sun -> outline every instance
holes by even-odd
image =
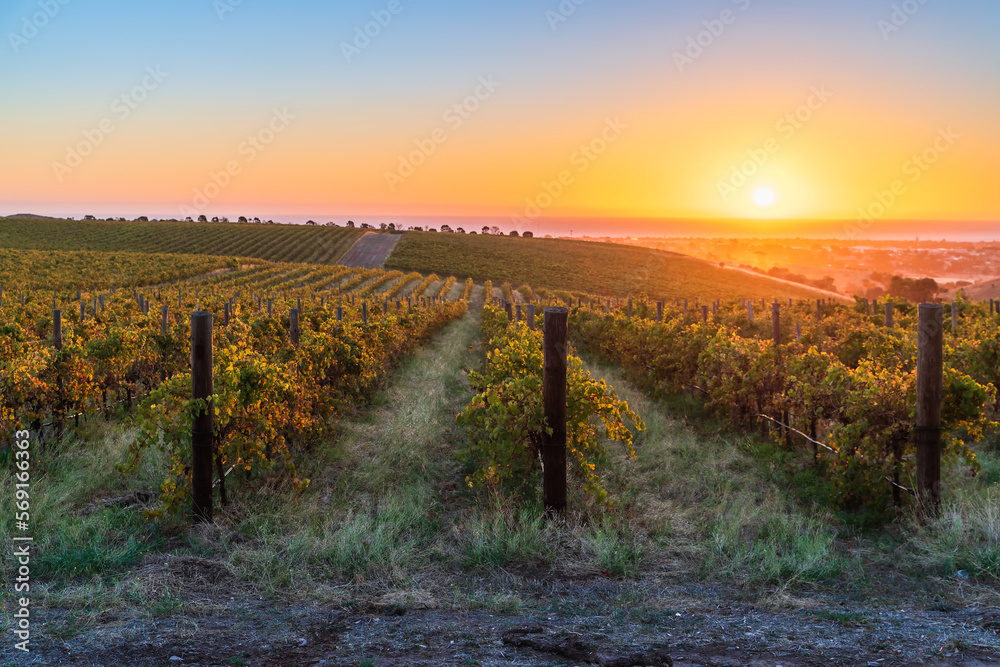
[[[756,205],[766,208],[772,206],[776,201],[776,195],[773,189],[766,187],[762,187],[755,190],[753,194],[753,200]]]

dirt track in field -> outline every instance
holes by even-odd
[[[363,235],[345,254],[339,263],[344,266],[369,269],[382,267],[385,263],[402,237],[398,234],[377,234],[369,232]]]

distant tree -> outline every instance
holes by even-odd
[[[438,230],[435,228],[428,228],[427,232],[433,232],[437,233]]]
[[[514,237],[518,237],[519,235],[517,231],[516,230],[512,230],[509,234],[509,236]]]
[[[107,219],[106,217],[106,221],[112,221],[116,220],[112,217],[108,217]]]
[[[449,225],[445,224],[440,226],[441,232],[451,232],[452,230]]]
[[[248,219],[244,216],[239,216],[238,221],[238,223],[244,223],[244,224],[248,222]]]
[[[466,233],[464,229],[465,228],[459,227],[457,228],[456,228],[455,232],[460,234],[464,234]]]
[[[269,220],[266,221],[266,224],[272,225],[275,224],[274,221],[269,219]]]
[[[355,223],[353,221],[349,220],[348,220],[346,224],[347,227],[353,228],[355,227]]]
[[[337,226],[335,222],[331,221],[330,221],[324,224],[326,225],[323,225],[329,227],[333,227]]]
[[[220,222],[219,218],[216,216],[214,217],[213,217],[211,221],[214,223],[216,223]]]
[[[522,237],[527,238],[533,238],[533,233],[530,231],[527,231],[523,232]]]
[[[383,231],[387,230],[387,224],[383,222],[384,223],[380,223],[380,229]]]
[[[422,227],[418,226],[415,226],[411,228],[414,231],[423,231]]]
[[[203,215],[198,216],[198,222],[204,223],[208,221],[207,217],[203,214]]]
[[[914,303],[921,303],[929,301],[939,292],[939,288],[935,280],[928,278],[916,279],[893,276],[888,289],[888,293],[892,296],[905,298]]]
[[[224,216],[221,218],[221,222],[224,223],[228,223],[231,221],[228,219],[229,218]]]
[[[189,216],[188,215],[185,219],[185,222],[191,222],[193,221],[191,217]]]
[[[149,220],[147,216],[139,216],[136,220],[139,222],[148,222]]]
[[[473,230],[468,233],[471,235],[477,235],[478,233],[474,230]]]
[[[85,215],[83,219],[86,220],[90,221],[91,220],[96,220],[95,216],[91,215]]]
[[[499,227],[494,225],[495,226],[493,226],[489,228],[489,232],[495,235],[499,235],[502,233]]]
[[[253,220],[254,224],[261,224],[261,219],[258,217],[254,217]]]
[[[308,220],[305,224],[311,226],[316,226],[317,223],[316,222],[312,220]]]
[[[397,228],[395,224],[396,223],[388,223],[388,229],[392,231],[395,231]]]

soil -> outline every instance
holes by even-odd
[[[302,594],[286,599],[262,596],[251,585],[235,580],[222,563],[196,557],[157,555],[129,575],[145,585],[165,586],[178,600],[176,611],[156,615],[135,609],[102,613],[94,625],[64,640],[48,636],[47,628],[65,627],[68,610],[39,609],[39,629],[30,656],[14,656],[18,665],[87,665],[109,667],[244,665],[267,667],[310,665],[376,665],[380,667],[411,665],[664,665],[668,655],[675,667],[934,666],[978,667],[1000,663],[1000,611],[986,608],[953,608],[943,602],[925,608],[901,607],[819,595],[795,599],[779,591],[765,604],[740,601],[741,591],[671,579],[633,581],[603,577],[568,578],[541,571],[511,572],[491,580],[455,578],[448,590],[406,590],[386,592],[362,582],[343,586],[343,601],[337,604],[308,602]],[[483,590],[514,594],[525,603],[510,612],[467,603]],[[592,662],[565,656],[593,655]]]

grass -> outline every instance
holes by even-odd
[[[387,268],[493,281],[497,285],[507,282],[536,289],[543,288],[612,296],[645,295],[659,299],[688,298],[705,300],[719,298],[814,298],[816,293],[791,285],[786,285],[756,276],[734,274],[711,263],[674,253],[616,244],[567,240],[421,232],[406,232],[386,264]]]
[[[335,264],[361,234],[362,230],[342,227],[308,226],[303,225],[172,222],[164,221],[148,222],[77,221],[46,218],[29,219],[0,218],[0,247],[52,251],[88,251],[209,255],[248,257],[280,262],[323,264]]]

